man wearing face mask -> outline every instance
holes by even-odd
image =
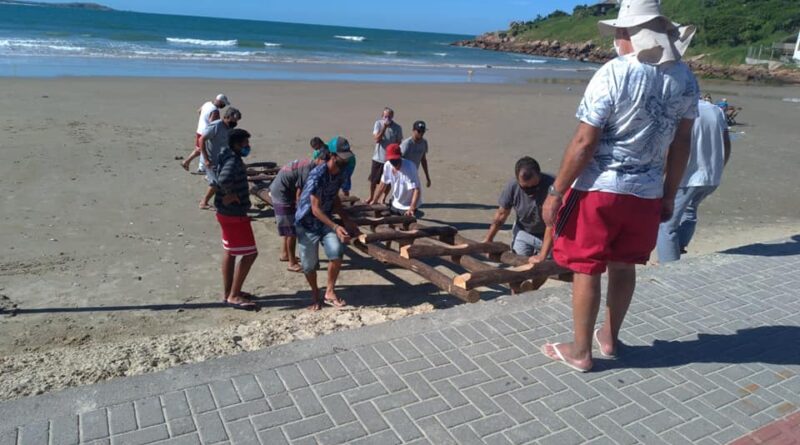
[[[202,209],[209,209],[208,203],[214,194],[214,187],[217,181],[215,166],[222,149],[228,145],[229,131],[235,128],[241,118],[241,114],[239,110],[233,107],[229,107],[225,112],[223,118],[212,122],[206,129],[202,135],[199,142],[202,149],[206,167],[206,178],[209,186],[205,195],[198,206]]]
[[[381,119],[375,122],[373,129],[373,138],[376,144],[372,161],[371,171],[369,176],[370,188],[370,196],[374,196],[377,185],[381,182],[384,166],[386,162],[386,148],[391,144],[401,144],[403,139],[402,127],[394,121],[394,111],[388,107],[384,109]]]
[[[537,263],[546,259],[552,246],[552,231],[546,227],[542,218],[541,208],[547,196],[547,190],[554,182],[554,177],[541,173],[540,166],[536,160],[527,156],[518,160],[515,166],[515,179],[508,182],[501,193],[498,203],[499,207],[483,242],[492,242],[500,229],[504,225],[512,210],[516,212],[516,219],[512,231],[512,249],[516,254],[530,257],[532,263]]]
[[[225,147],[219,155],[216,167],[215,199],[216,217],[221,227],[224,252],[222,267],[224,290],[223,303],[238,309],[253,310],[257,307],[242,290],[244,282],[257,256],[257,250],[250,219],[246,214],[251,206],[246,166],[242,159],[250,154],[249,133],[243,130],[231,130]],[[236,257],[241,257],[237,265]]]

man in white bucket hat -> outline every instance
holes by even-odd
[[[618,19],[599,22],[600,32],[615,36],[614,44],[619,56],[599,69],[590,82],[577,112],[579,124],[574,137],[565,152],[560,170],[543,207],[543,218],[549,227],[555,227],[554,260],[575,273],[573,287],[574,340],[569,343],[549,343],[541,347],[546,356],[583,373],[593,367],[592,346],[596,342],[602,357],[613,358],[618,352],[618,335],[635,289],[635,264],[646,264],[656,243],[659,223],[671,216],[676,192],[687,164],[694,120],[697,116],[699,89],[694,75],[681,59],[694,33],[694,28],[676,25],[663,16],[657,0],[622,0]],[[599,329],[594,329],[600,306],[601,276],[607,269],[609,274],[605,321]]]

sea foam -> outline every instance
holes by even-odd
[[[166,41],[170,43],[179,44],[193,45],[198,46],[236,46],[239,42],[236,40],[207,40],[186,38],[168,37],[167,36]]]
[[[362,42],[366,40],[366,37],[362,36],[358,36],[340,35],[335,35],[334,38],[345,40],[358,42]]]

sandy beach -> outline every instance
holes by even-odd
[[[353,194],[366,196],[372,125],[384,106],[390,105],[407,134],[414,119],[428,121],[432,187],[423,191],[426,224],[452,224],[472,238],[480,238],[488,226],[501,186],[513,176],[514,161],[525,154],[536,157],[546,171],[554,172],[575,127],[575,110],[586,83],[581,81],[532,83],[528,85],[425,85],[103,78],[1,79],[0,86],[5,112],[0,160],[0,253],[0,375],[0,399],[9,399],[173,366],[445,308],[459,303],[407,271],[387,267],[356,254],[349,256],[339,281],[341,295],[354,307],[346,311],[326,310],[314,315],[302,309],[310,298],[302,275],[285,272],[285,264],[277,261],[279,242],[273,218],[261,217],[254,223],[260,255],[244,287],[259,296],[264,309],[254,314],[221,308],[219,229],[212,212],[197,209],[205,184],[202,177],[185,173],[176,159],[187,155],[193,143],[199,105],[223,91],[243,114],[240,127],[252,132],[253,160],[286,162],[307,156],[310,137],[347,136],[359,158]],[[800,127],[800,101],[800,88],[704,82],[704,90],[744,108],[733,131],[733,156],[719,190],[701,207],[701,219],[690,256],[800,234]],[[495,288],[484,293],[486,300],[503,294]],[[508,243],[511,234],[506,229],[497,239]]]

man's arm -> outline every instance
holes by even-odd
[[[511,212],[510,208],[499,207],[495,213],[494,218],[485,237],[483,242],[493,242],[494,238],[501,228],[505,223]]]
[[[679,123],[673,140],[669,148],[667,160],[662,203],[662,221],[667,221],[672,215],[676,193],[679,186],[682,181],[688,162],[690,155],[692,135],[692,131],[694,119],[682,119]]]
[[[565,152],[560,168],[553,186],[556,191],[563,197],[575,180],[591,161],[600,139],[602,132],[600,128],[581,122],[576,130],[575,134]],[[542,208],[542,217],[548,228],[553,226],[562,202],[562,198],[549,195]]]
[[[405,213],[408,216],[414,216],[415,213],[418,207],[419,200],[420,196],[421,193],[419,188],[417,188],[413,190],[412,199],[409,210]]]
[[[342,205],[341,200],[338,195],[335,198],[333,208],[333,212],[339,215],[345,228],[340,226],[335,229],[337,234],[342,241],[346,243],[350,241],[351,235],[354,236],[360,234],[360,231],[357,225],[352,221]]]
[[[553,246],[553,228],[547,227],[545,231],[542,246],[540,252],[536,255],[530,258],[530,264],[537,264],[542,262],[546,260]]]
[[[381,122],[377,122],[374,130],[373,133],[375,143],[380,143],[382,140],[388,128],[388,126]]]
[[[204,132],[201,136],[199,142],[200,148],[205,160],[206,167],[208,168],[213,167],[213,163],[210,156],[207,146],[207,142],[212,136],[212,127],[215,133],[215,127],[209,126]]]
[[[731,146],[731,142],[728,129],[723,132],[724,146],[724,165],[727,166],[727,164],[730,159],[732,150]]]
[[[426,177],[426,182],[427,180],[426,187],[430,188],[431,184],[431,180],[429,174],[427,158],[427,154],[423,154],[423,156],[421,160],[421,165]]]

